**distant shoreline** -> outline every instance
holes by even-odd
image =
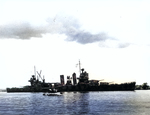
[[[6,89],[0,89],[0,92],[7,92]]]

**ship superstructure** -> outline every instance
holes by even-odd
[[[61,83],[61,85],[57,87],[58,91],[131,91],[135,90],[135,86],[136,82],[130,82],[126,83],[116,84],[112,82],[106,82],[102,81],[105,79],[97,80],[89,80],[89,75],[86,71],[85,72],[83,67],[81,70],[80,62],[79,60],[79,76],[80,77],[76,78],[76,73],[73,73],[71,79],[70,76],[67,76],[67,82],[65,85],[64,80],[64,75],[60,75]],[[78,84],[77,82],[78,79]],[[73,85],[72,83],[73,80]]]

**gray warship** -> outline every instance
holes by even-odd
[[[61,92],[78,91],[133,91],[135,90],[135,86],[136,82],[135,81],[131,82],[127,82],[118,84],[109,82],[105,82],[102,80],[89,80],[89,74],[82,68],[81,70],[80,64],[80,60],[79,63],[79,77],[76,77],[76,73],[73,73],[72,76],[73,77],[67,76],[67,80],[65,84],[64,77],[64,75],[60,75],[60,82],[54,82],[56,83],[49,82],[45,82],[44,75],[42,78],[41,75],[41,70],[39,74],[37,71],[37,76],[35,71],[35,75],[32,75],[29,81],[31,85],[29,86],[25,86],[22,88],[6,88],[7,92],[52,92],[50,93]]]

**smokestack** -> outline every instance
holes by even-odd
[[[63,86],[64,84],[64,75],[60,75],[60,81]]]
[[[76,77],[76,73],[74,73],[72,74],[73,80],[73,84],[76,85],[77,84]]]

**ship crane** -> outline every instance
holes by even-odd
[[[38,77],[39,76],[43,82],[44,83],[45,82],[44,75],[42,79],[41,74],[42,70],[41,69],[39,74],[37,70]]]

